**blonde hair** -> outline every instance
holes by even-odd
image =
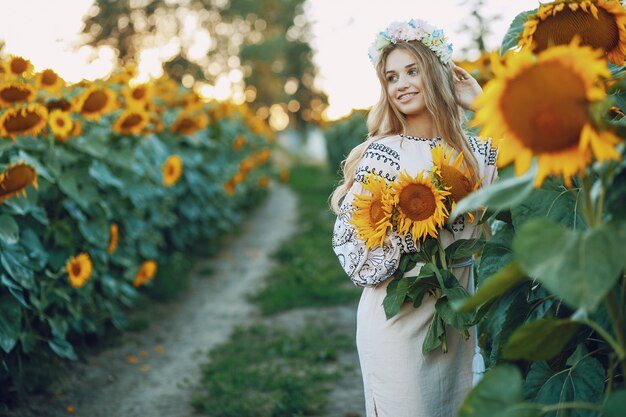
[[[467,166],[472,176],[471,180],[473,184],[478,180],[479,174],[478,163],[466,139],[463,127],[465,116],[463,111],[456,101],[454,90],[454,82],[452,72],[449,66],[442,64],[434,53],[427,47],[417,41],[393,43],[384,49],[376,65],[376,70],[381,86],[381,93],[378,102],[373,106],[368,115],[367,124],[369,134],[366,140],[352,149],[342,165],[343,180],[333,192],[330,198],[331,209],[338,215],[340,203],[354,182],[357,167],[368,147],[374,142],[388,136],[406,133],[407,125],[406,118],[390,101],[387,93],[386,64],[388,55],[395,49],[402,49],[410,53],[415,59],[420,70],[423,75],[422,80],[424,87],[423,91],[426,108],[433,118],[438,134],[444,139],[447,144],[459,152],[463,152]]]

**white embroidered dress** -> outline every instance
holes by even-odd
[[[355,285],[364,286],[357,313],[357,345],[364,383],[367,417],[454,417],[463,399],[471,387],[471,366],[473,351],[473,339],[464,341],[454,329],[447,330],[448,353],[442,354],[441,349],[422,355],[422,345],[435,310],[435,300],[427,295],[418,309],[410,303],[405,304],[399,314],[387,320],[382,306],[390,276],[395,272],[402,254],[418,250],[410,237],[405,240],[392,230],[386,237],[382,248],[366,249],[364,242],[357,239],[353,226],[349,223],[354,195],[365,193],[362,185],[365,175],[373,172],[389,181],[395,181],[402,170],[415,177],[422,170],[432,170],[431,148],[444,142],[441,138],[427,139],[396,135],[378,140],[370,145],[358,166],[354,183],[342,203],[334,228],[332,244],[342,266]],[[477,160],[483,184],[492,183],[496,177],[496,152],[489,141],[482,141],[475,137],[467,137],[468,142]],[[455,240],[475,238],[480,235],[480,226],[468,223],[464,217],[458,217],[451,226],[453,232],[441,231],[442,241],[445,247]],[[468,286],[470,266],[452,270],[462,284]],[[419,265],[409,273],[414,276],[419,269]]]

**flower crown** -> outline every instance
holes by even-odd
[[[446,65],[450,63],[453,48],[451,43],[447,41],[442,30],[431,25],[425,21],[420,19],[412,19],[407,22],[393,22],[382,32],[377,35],[375,40],[369,48],[368,52],[370,60],[374,65],[378,60],[381,52],[387,45],[416,40],[426,46],[434,52],[442,63]]]

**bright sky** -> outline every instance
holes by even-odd
[[[316,51],[315,60],[319,68],[318,86],[329,94],[330,104],[327,115],[332,118],[339,117],[349,112],[352,108],[364,108],[373,105],[378,98],[379,92],[378,82],[367,56],[367,50],[376,33],[384,29],[390,21],[420,18],[442,28],[454,44],[456,51],[469,44],[469,38],[460,31],[461,23],[468,20],[471,2],[458,0],[308,0],[306,11],[313,28],[313,47]],[[52,68],[69,81],[106,76],[111,70],[112,49],[95,51],[89,47],[76,48],[82,26],[82,20],[93,0],[2,0],[10,3],[10,12],[0,14],[0,40],[5,41],[5,53],[22,55],[32,61],[36,70]],[[519,12],[538,7],[539,0],[485,0],[484,13],[488,16],[499,15],[503,18],[490,26],[494,36],[487,39],[488,47],[495,48],[500,42],[510,23]],[[462,58],[457,54],[453,54],[454,59]]]

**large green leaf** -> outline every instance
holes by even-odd
[[[22,232],[21,241],[22,245],[28,250],[29,257],[33,262],[36,266],[37,270],[40,270],[44,268],[48,261],[48,252],[43,246],[36,232],[32,229],[28,228]]]
[[[609,396],[605,403],[603,407],[603,417],[623,417],[624,413],[626,409],[626,390],[622,389],[614,392]]]
[[[482,249],[485,244],[485,241],[480,239],[458,239],[444,249],[449,259],[457,260],[461,259],[465,259],[472,256],[474,253],[478,252]]]
[[[79,222],[78,227],[83,237],[90,243],[97,247],[107,247],[109,240],[109,225],[105,217],[94,215],[89,221]]]
[[[1,215],[0,218],[0,240],[6,244],[14,244],[18,242],[19,238],[19,226],[11,216]]]
[[[105,186],[111,186],[117,189],[120,189],[124,187],[124,183],[118,178],[112,174],[107,165],[97,160],[94,160],[89,168],[89,175],[99,184]]]
[[[72,360],[77,360],[76,354],[71,344],[67,340],[59,338],[54,338],[48,341],[49,347],[58,355],[65,358]]]
[[[479,287],[481,282],[495,274],[513,261],[513,257],[512,244],[515,233],[514,229],[509,224],[504,224],[485,245],[480,260],[478,268],[477,280]]]
[[[522,378],[518,369],[511,365],[500,365],[486,373],[482,379],[470,392],[466,397],[458,413],[458,417],[514,417],[532,417],[541,415],[533,405],[522,403],[523,399],[522,394]]]
[[[531,169],[525,174],[521,176],[515,176],[500,180],[490,185],[480,189],[461,200],[450,215],[450,218],[454,218],[466,212],[476,210],[482,207],[487,207],[493,210],[498,210],[509,209],[521,203],[531,194],[534,189],[534,185],[535,169]]]
[[[23,287],[19,285],[14,282],[7,276],[3,274],[0,274],[0,281],[4,287],[8,289],[12,296],[22,305],[27,308],[30,307],[24,296],[24,291]]]
[[[386,295],[383,301],[383,306],[387,320],[399,313],[406,299],[408,286],[409,286],[409,280],[405,279],[395,279],[387,285]]]
[[[562,186],[553,179],[549,179],[543,184],[541,189],[536,189],[520,204],[511,209],[513,224],[516,229],[531,218],[546,217],[552,219],[557,223],[575,228],[581,228],[584,224],[578,202],[578,190],[572,189],[567,189]]]
[[[35,285],[33,269],[29,263],[28,257],[22,246],[18,245],[2,245],[0,252],[0,262],[10,276],[23,287],[27,289],[32,289]]]
[[[544,364],[535,368],[529,375],[532,379],[533,387],[528,387],[527,392],[536,392],[535,402],[546,405],[568,402],[578,402],[599,405],[602,401],[605,377],[605,371],[600,362],[592,357],[587,356],[566,369],[555,372]],[[581,409],[572,409],[568,415],[574,417],[587,417],[598,416],[593,411]],[[555,413],[546,414],[548,417],[563,416],[565,412]]]
[[[21,326],[21,321],[22,311],[20,306],[13,300],[3,296],[0,300],[0,347],[4,352],[9,353],[15,346],[19,337]]]
[[[423,354],[427,353],[436,349],[442,345],[442,339],[446,332],[444,323],[440,317],[438,312],[435,312],[428,329],[424,342],[422,346],[422,352]]]
[[[465,312],[471,311],[477,307],[490,300],[501,295],[522,281],[526,279],[526,275],[515,261],[497,271],[497,273],[483,282],[474,294],[458,303],[453,304],[458,311]]]
[[[523,225],[518,232],[513,245],[516,259],[528,275],[540,281],[552,292],[574,308],[585,308],[592,312],[617,281],[626,261],[624,254],[626,238],[620,225],[602,225],[594,229],[583,231],[572,230],[546,219],[534,219]]]
[[[503,55],[510,49],[517,45],[522,33],[523,33],[524,25],[529,16],[537,10],[526,11],[519,13],[512,22],[503,39],[501,46],[500,54]]]
[[[544,319],[542,320],[536,320],[525,324],[516,330],[510,337],[504,348],[503,355],[505,359],[523,359],[531,361],[536,360],[548,360],[559,354],[572,337],[580,327],[581,323],[567,319]]]

